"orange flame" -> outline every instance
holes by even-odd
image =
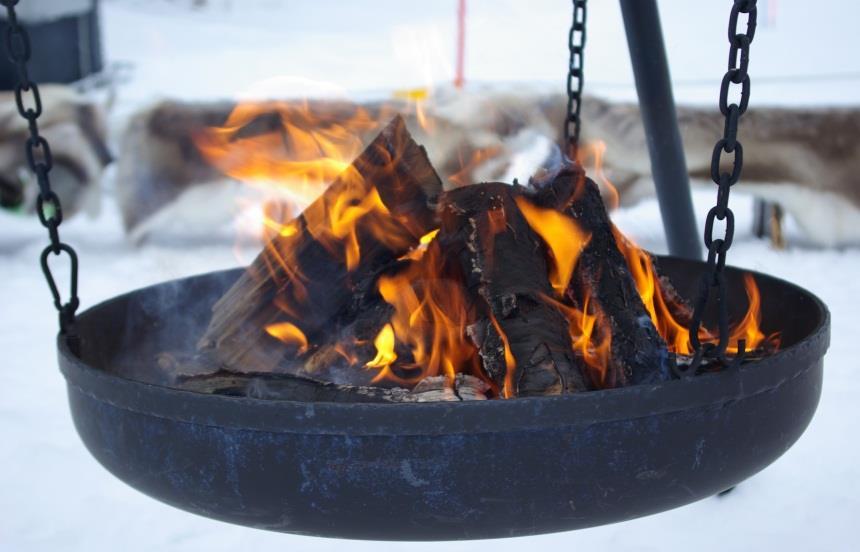
[[[754,350],[760,347],[778,348],[781,340],[779,332],[768,335],[764,334],[760,327],[761,321],[761,302],[759,289],[752,274],[746,273],[744,277],[744,284],[749,306],[745,315],[741,321],[731,329],[728,352],[733,353],[738,353],[737,342],[744,338],[747,350]]]
[[[278,295],[274,303],[295,323],[300,323],[302,312],[314,307],[307,304],[307,279],[297,258],[296,244],[310,236],[351,272],[359,265],[363,244],[372,242],[394,250],[405,250],[415,241],[410,221],[389,212],[373,182],[367,182],[352,163],[363,147],[362,141],[381,127],[380,120],[393,111],[385,106],[372,116],[366,108],[343,102],[293,102],[251,102],[238,104],[222,127],[206,129],[195,136],[195,143],[202,155],[214,166],[226,174],[252,185],[279,192],[280,201],[265,202],[263,212],[263,234],[266,238],[263,260],[281,287],[288,281],[287,291]],[[284,207],[284,195],[299,203],[310,203],[298,219],[289,220],[292,210]],[[399,161],[385,151],[377,155],[387,163],[377,170],[395,171]],[[337,186],[337,193],[319,195],[327,185]]]
[[[427,114],[426,108],[426,104],[431,97],[431,93],[429,89],[425,87],[393,91],[393,97],[398,99],[405,100],[410,107],[414,109],[417,121],[420,127],[426,132],[431,133],[435,131],[435,120]]]
[[[379,333],[374,341],[374,345],[377,351],[375,358],[364,365],[369,368],[381,368],[379,372],[374,378],[371,383],[375,383],[391,375],[390,367],[397,359],[397,355],[395,351],[395,340],[394,331],[391,324],[386,324]]]
[[[321,196],[304,210],[301,219],[305,225],[300,224],[298,219],[282,225],[269,218],[266,223],[270,232],[285,238],[298,236],[303,230],[309,232],[317,242],[327,249],[335,258],[344,259],[347,270],[352,270],[358,266],[361,254],[361,241],[358,230],[391,249],[405,249],[413,240],[411,233],[406,231],[402,222],[390,213],[372,183],[366,182],[358,171],[351,165],[338,175],[336,185],[340,186],[340,193]],[[292,240],[280,240],[276,243],[270,242],[267,246],[270,255],[288,274],[295,271],[295,263],[291,249],[283,246],[291,244]]]
[[[448,176],[448,180],[456,187],[461,187],[474,183],[473,174],[477,168],[489,160],[498,157],[502,152],[502,148],[498,146],[491,146],[484,148],[478,148],[471,152],[468,161],[464,159],[462,151],[458,151],[460,169],[456,172]]]
[[[466,328],[475,318],[468,303],[465,290],[457,279],[446,277],[445,260],[438,242],[432,241],[432,234],[422,257],[397,274],[379,276],[377,287],[383,299],[395,309],[390,321],[396,342],[405,345],[411,351],[412,363],[401,363],[401,366],[417,369],[415,375],[407,377],[398,376],[389,371],[385,376],[401,383],[412,384],[426,377],[444,375],[452,381],[458,372],[472,372],[478,376],[476,349],[466,336]]]
[[[265,330],[268,334],[285,343],[297,347],[298,354],[304,354],[308,349],[308,341],[304,333],[298,327],[291,323],[287,322],[280,322],[266,326]]]
[[[613,231],[619,248],[624,255],[638,292],[651,319],[658,332],[667,344],[669,351],[680,355],[691,356],[694,352],[687,322],[677,320],[674,316],[657,278],[650,254],[640,248],[613,226]],[[760,328],[761,314],[760,292],[752,274],[744,274],[744,283],[748,300],[748,308],[742,320],[731,327],[728,352],[737,354],[738,350],[737,344],[739,339],[746,339],[746,350],[751,351],[763,346],[779,347],[779,334],[765,335]],[[714,342],[717,338],[711,330],[701,326],[699,330],[699,339],[703,342]]]
[[[579,336],[575,336],[573,332],[570,333],[573,340],[573,350],[579,351],[587,365],[599,374],[600,383],[604,382],[611,354],[611,331],[606,330],[606,322],[603,312],[595,306],[591,308],[595,313],[589,313],[590,292],[586,296],[578,325]],[[571,320],[571,328],[574,328],[575,316]],[[603,328],[603,331],[599,332],[602,336],[598,336],[597,328]]]
[[[380,123],[364,108],[344,103],[338,104],[339,110],[331,108],[332,113],[327,119],[307,101],[247,102],[238,104],[221,127],[212,127],[194,136],[195,145],[208,162],[225,174],[249,184],[278,189],[302,203],[309,203],[321,193],[325,186],[347,168],[362,149],[362,136],[380,127]],[[261,133],[253,133],[251,125],[275,127]]]
[[[194,137],[201,155],[226,175],[278,192],[298,203],[310,204],[299,218],[291,220],[292,209],[268,203],[263,210],[264,235],[268,238],[263,257],[271,273],[290,281],[289,292],[277,294],[276,305],[294,322],[279,322],[265,326],[266,333],[304,353],[310,349],[307,337],[298,325],[307,311],[307,279],[296,258],[295,244],[308,234],[349,271],[358,267],[367,237],[393,250],[405,251],[417,238],[408,221],[390,213],[373,182],[367,182],[352,165],[364,142],[395,110],[388,107],[373,115],[365,108],[344,103],[319,111],[308,102],[259,102],[238,104],[222,127],[208,129]],[[391,381],[410,386],[426,377],[443,375],[452,380],[457,373],[470,373],[483,378],[475,345],[467,338],[466,329],[477,318],[459,272],[444,257],[435,230],[420,238],[418,245],[402,256],[404,269],[378,277],[377,288],[384,301],[393,307],[393,314],[372,342],[377,353],[364,367],[377,371],[372,382]],[[604,382],[611,356],[612,337],[607,318],[588,290],[583,290],[580,310],[566,292],[581,253],[592,237],[561,211],[538,207],[522,196],[515,201],[530,227],[543,240],[549,252],[548,277],[555,297],[542,297],[566,317],[572,347],[592,370],[596,381]],[[671,351],[685,356],[693,353],[686,321],[674,319],[671,298],[665,296],[649,256],[614,228],[615,235],[649,316]],[[749,350],[780,344],[777,334],[766,336],[760,328],[761,298],[753,276],[745,275],[744,282],[750,305],[743,319],[732,327],[729,352],[737,353],[737,340],[743,338]],[[593,164],[592,172],[613,207],[618,205],[618,193],[603,171],[604,142],[585,144],[578,152],[579,161]],[[475,169],[502,153],[498,146],[473,151],[448,180],[459,186],[471,183]],[[492,312],[489,319],[502,340],[507,371],[500,394],[506,398],[515,396],[516,362],[507,337]],[[414,90],[405,98],[414,104],[418,122],[426,131],[434,125],[425,110],[426,93]],[[506,229],[504,209],[488,210],[488,240]],[[360,363],[351,344],[338,343],[334,349],[352,364]],[[339,187],[336,194],[319,195],[332,181]],[[712,333],[702,327],[699,337],[704,341],[715,339]],[[389,159],[391,171],[399,160]],[[269,130],[254,133],[261,126]]]
[[[543,240],[547,245],[552,256],[549,278],[552,286],[558,296],[563,295],[567,288],[580,254],[590,239],[590,235],[582,230],[572,218],[557,210],[540,208],[534,205],[524,197],[517,197],[516,202],[529,225]]]
[[[600,140],[593,141],[581,144],[577,152],[577,161],[584,167],[589,166],[589,160],[591,169],[586,172],[593,176],[599,187],[602,195],[607,204],[608,210],[613,210],[617,209],[620,203],[620,196],[615,186],[606,175],[604,171],[604,158],[606,150],[606,145],[604,141]]]
[[[441,229],[435,229],[422,236],[419,240],[419,245],[409,251],[397,260],[407,260],[418,261],[424,256],[430,243],[435,239],[440,230]]]
[[[551,256],[548,277],[557,297],[565,298],[577,262],[581,253],[591,239],[591,235],[583,230],[571,217],[558,210],[541,208],[534,205],[524,197],[517,197],[516,201],[528,224],[545,242]],[[602,383],[605,379],[611,352],[611,333],[606,326],[606,320],[601,310],[594,304],[589,310],[591,290],[586,290],[582,311],[563,302],[544,296],[542,297],[547,303],[556,307],[568,321],[570,338],[573,350],[579,352],[587,366],[598,375],[595,379]]]
[[[348,347],[343,343],[337,343],[333,346],[333,350],[338,354],[351,366],[358,365],[359,359],[352,347]]]
[[[512,398],[516,396],[516,392],[514,384],[514,380],[516,372],[516,361],[511,349],[508,337],[501,327],[494,315],[490,312],[489,316],[492,324],[499,336],[503,345],[506,370],[502,392],[502,398]]]
[[[341,182],[350,181],[346,189],[330,201],[324,196],[307,208],[303,215],[314,238],[336,256],[344,256],[347,270],[353,270],[358,264],[360,257],[360,248],[358,232],[360,219],[362,231],[372,234],[375,239],[393,249],[406,248],[411,242],[411,236],[405,235],[401,227],[382,201],[375,187],[364,182],[360,174],[351,167],[339,176]]]
[[[263,232],[264,238],[268,241],[277,237],[288,237],[294,235],[298,232],[297,224],[293,223],[294,215],[294,210],[292,204],[274,200],[264,201],[262,208],[262,216]]]
[[[613,225],[613,231],[618,247],[624,255],[638,292],[655,328],[667,344],[670,351],[682,355],[693,355],[693,349],[687,324],[677,321],[669,308],[661,287],[657,281],[657,277],[650,254],[637,246]],[[699,339],[706,340],[710,339],[710,334],[703,328]]]
[[[583,308],[579,309],[544,295],[540,297],[548,304],[555,307],[565,318],[568,322],[568,330],[573,350],[579,353],[585,363],[592,371],[594,375],[593,379],[602,384],[605,380],[611,356],[611,332],[607,326],[608,322],[602,311],[590,302],[590,291],[585,296]]]

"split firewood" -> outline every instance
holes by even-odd
[[[530,183],[538,190],[534,199],[536,204],[564,211],[591,237],[579,258],[568,289],[569,297],[581,307],[585,307],[597,313],[607,326],[604,330],[611,340],[609,358],[605,370],[598,373],[592,372],[595,386],[602,388],[656,382],[669,378],[669,360],[667,346],[654,326],[638,292],[634,281],[614,235],[614,228],[608,216],[597,186],[585,176],[581,168],[570,166],[562,169],[555,175]]]
[[[525,192],[522,187],[496,183],[466,187],[444,193],[439,202],[441,229],[438,239],[447,255],[459,259],[469,293],[483,304],[482,317],[469,327],[469,334],[479,349],[484,370],[495,382],[504,396],[549,395],[588,389],[581,362],[573,356],[567,331],[568,323],[558,310],[548,304],[540,298],[552,293],[546,258],[537,235],[532,231],[515,202],[515,197]]]
[[[304,213],[281,230],[241,277],[214,306],[209,326],[198,345],[200,349],[213,349],[220,362],[235,372],[267,372],[279,369],[284,358],[304,351],[317,335],[331,329],[334,318],[351,302],[362,302],[355,292],[364,293],[373,287],[360,284],[372,281],[369,277],[416,245],[420,237],[434,228],[434,213],[429,201],[442,190],[441,181],[428,160],[425,150],[410,137],[402,118],[397,116]]]

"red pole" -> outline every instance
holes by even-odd
[[[466,0],[458,0],[458,11],[457,15],[458,23],[457,37],[456,58],[456,71],[454,84],[457,89],[463,88],[464,80],[464,60],[465,38],[465,27],[466,5]]]

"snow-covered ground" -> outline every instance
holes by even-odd
[[[67,410],[63,379],[57,371],[53,341],[56,319],[36,261],[45,238],[36,221],[0,212],[0,260],[4,282],[0,289],[0,348],[7,356],[0,374],[0,441],[0,550],[261,550],[370,550],[385,549],[474,550],[484,543],[398,544],[346,542],[276,534],[233,526],[190,515],[145,497],[111,476],[90,457],[77,438]],[[333,82],[354,94],[378,94],[390,89],[445,82],[451,78],[454,1],[280,2],[273,0],[210,0],[207,10],[192,9],[189,1],[112,0],[103,4],[108,59],[131,64],[128,81],[119,88],[114,123],[117,128],[130,111],[157,97],[211,98],[237,95],[253,81],[281,73]],[[857,550],[854,524],[860,512],[860,449],[854,437],[860,421],[860,387],[851,350],[860,327],[860,249],[818,250],[797,246],[778,253],[751,236],[749,229],[750,200],[737,193],[738,232],[729,262],[774,274],[813,290],[832,308],[834,337],[827,358],[822,402],[808,431],[787,454],[725,498],[712,498],[673,511],[625,523],[576,532],[492,542],[495,550],[543,549],[614,550]],[[565,0],[470,0],[467,74],[475,80],[561,86],[569,2]],[[102,212],[96,219],[76,218],[63,225],[63,237],[77,248],[81,258],[81,296],[85,307],[116,294],[151,283],[237,264],[229,242],[161,243],[133,247],[124,237],[108,184]],[[813,13],[808,2],[769,0],[754,47],[752,78],[860,72],[854,57],[860,39],[852,32],[860,7],[850,2],[817,2]],[[660,2],[679,100],[713,102],[726,55],[725,22],[729,3],[672,1]],[[632,82],[617,2],[592,2],[588,68],[592,91],[631,99]],[[824,84],[811,80],[755,84],[752,103],[806,104],[857,103],[860,81],[841,77]],[[642,245],[658,252],[666,249],[655,201],[615,213],[618,224]],[[715,196],[711,190],[694,193],[697,212],[703,214]],[[700,79],[710,82],[705,86],[683,84]]]

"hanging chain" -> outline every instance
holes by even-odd
[[[701,280],[700,294],[696,303],[690,326],[690,337],[695,353],[693,363],[685,373],[694,375],[704,358],[716,359],[725,365],[731,363],[726,355],[730,335],[729,329],[727,293],[724,271],[727,253],[732,244],[734,231],[734,215],[728,205],[731,187],[739,181],[743,162],[743,148],[737,137],[738,124],[741,117],[747,110],[750,92],[750,79],[748,72],[750,45],[755,35],[757,14],[756,0],[734,0],[729,19],[728,36],[730,44],[728,66],[720,87],[719,108],[725,118],[724,135],[714,146],[711,163],[711,178],[718,185],[717,203],[707,214],[704,236],[704,242],[708,251],[707,268]],[[698,334],[710,297],[715,291],[718,310],[719,337],[717,343],[701,343]],[[723,154],[733,154],[731,171],[722,171],[720,167]],[[739,103],[729,103],[729,90],[734,85],[740,85]],[[725,221],[725,231],[723,237],[713,237],[715,220]],[[746,344],[744,340],[739,340],[737,355],[733,362],[738,365],[744,357]],[[747,14],[746,32],[738,32],[738,20],[741,13]]]
[[[586,38],[586,0],[573,0],[573,19],[569,34],[569,49],[570,55],[567,82],[567,93],[568,99],[566,117],[564,124],[564,138],[568,149],[567,153],[570,158],[575,160],[579,139],[581,127],[580,113],[581,109],[581,97],[584,81],[583,67],[584,63],[584,53]]]
[[[51,189],[49,174],[52,168],[52,157],[50,147],[46,139],[40,135],[37,121],[42,113],[42,102],[37,84],[30,80],[27,65],[31,55],[31,46],[28,32],[19,23],[15,8],[20,0],[0,0],[0,4],[6,8],[8,26],[5,35],[5,43],[9,58],[15,66],[18,81],[14,91],[15,100],[20,116],[27,121],[29,134],[25,144],[26,159],[30,168],[36,177],[39,188],[36,209],[40,223],[48,230],[50,243],[41,254],[40,263],[59,315],[60,330],[75,353],[78,346],[78,338],[75,329],[75,314],[80,302],[77,295],[78,256],[72,247],[60,240],[59,230],[63,217],[59,196]],[[63,303],[49,264],[49,255],[59,256],[64,253],[69,257],[71,273],[69,302]],[[25,107],[25,94],[29,96],[29,105]]]

